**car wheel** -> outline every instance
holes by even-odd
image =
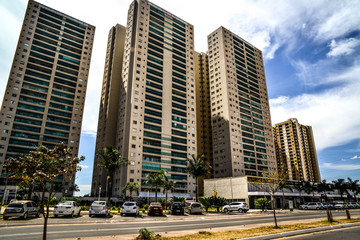
[[[319,207],[317,207],[316,210],[319,210]]]
[[[240,213],[243,213],[243,210],[242,209],[238,209],[239,214]]]
[[[22,218],[22,219],[26,220],[28,218],[28,214],[29,213],[25,212]]]
[[[121,213],[120,212],[120,216],[123,216],[125,214]]]
[[[10,218],[8,217],[3,217],[3,220],[8,220]]]
[[[90,214],[89,213],[89,217],[92,218],[94,216]]]
[[[54,217],[57,218],[59,216],[56,214],[54,214]]]
[[[36,217],[39,218],[40,216],[40,212],[41,211],[37,212]]]
[[[77,217],[80,217],[81,211],[80,209],[77,215]]]
[[[73,211],[70,216],[70,217],[74,217],[74,211]]]
[[[306,208],[305,206],[304,210],[308,210],[307,206]]]
[[[223,213],[228,213],[230,211],[226,208],[225,207],[223,211],[225,212]]]

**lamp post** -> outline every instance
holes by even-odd
[[[100,184],[99,188],[98,201],[100,201],[101,190],[101,186]]]
[[[110,176],[107,176],[106,183],[106,198],[108,195],[108,183]]]

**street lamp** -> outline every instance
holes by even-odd
[[[101,186],[100,184],[99,188],[98,201],[100,201],[101,190]]]
[[[106,183],[106,198],[108,195],[108,183],[110,176],[107,176]]]

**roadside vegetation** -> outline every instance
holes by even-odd
[[[360,222],[360,218],[355,218],[351,220],[343,219],[334,220],[334,222],[322,221],[308,223],[304,223],[288,225],[282,225],[277,227],[273,226],[268,226],[256,228],[252,228],[241,230],[231,231],[217,232],[199,231],[198,233],[176,237],[157,237],[154,233],[152,238],[146,238],[149,239],[176,240],[201,240],[210,239],[223,240],[243,238],[260,236],[263,235],[279,233],[298,230],[320,227],[351,223]]]

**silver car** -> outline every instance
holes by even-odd
[[[68,216],[72,216],[70,217],[76,216],[80,217],[81,211],[81,207],[74,201],[66,201],[60,203],[54,207],[54,217],[58,217],[59,215]]]
[[[40,217],[40,208],[35,202],[26,200],[22,200],[24,201],[17,201],[10,203],[3,213],[3,219],[6,220],[10,217],[19,217],[23,219],[26,219],[31,215],[38,217]]]
[[[199,213],[197,214],[202,214],[202,205],[200,203],[196,202],[193,202],[189,204],[186,208],[187,212],[190,214]]]
[[[91,205],[89,209],[89,217],[96,216],[106,216],[106,217],[110,216],[110,205],[105,201],[94,201]]]
[[[308,203],[307,203],[303,205],[300,206],[301,209],[308,210],[308,209],[315,210],[323,209],[325,207],[319,202],[310,202]]]
[[[228,212],[237,211],[241,213],[247,213],[245,212],[249,211],[249,207],[247,203],[245,202],[234,202],[227,205],[223,206],[222,210],[226,213]]]

